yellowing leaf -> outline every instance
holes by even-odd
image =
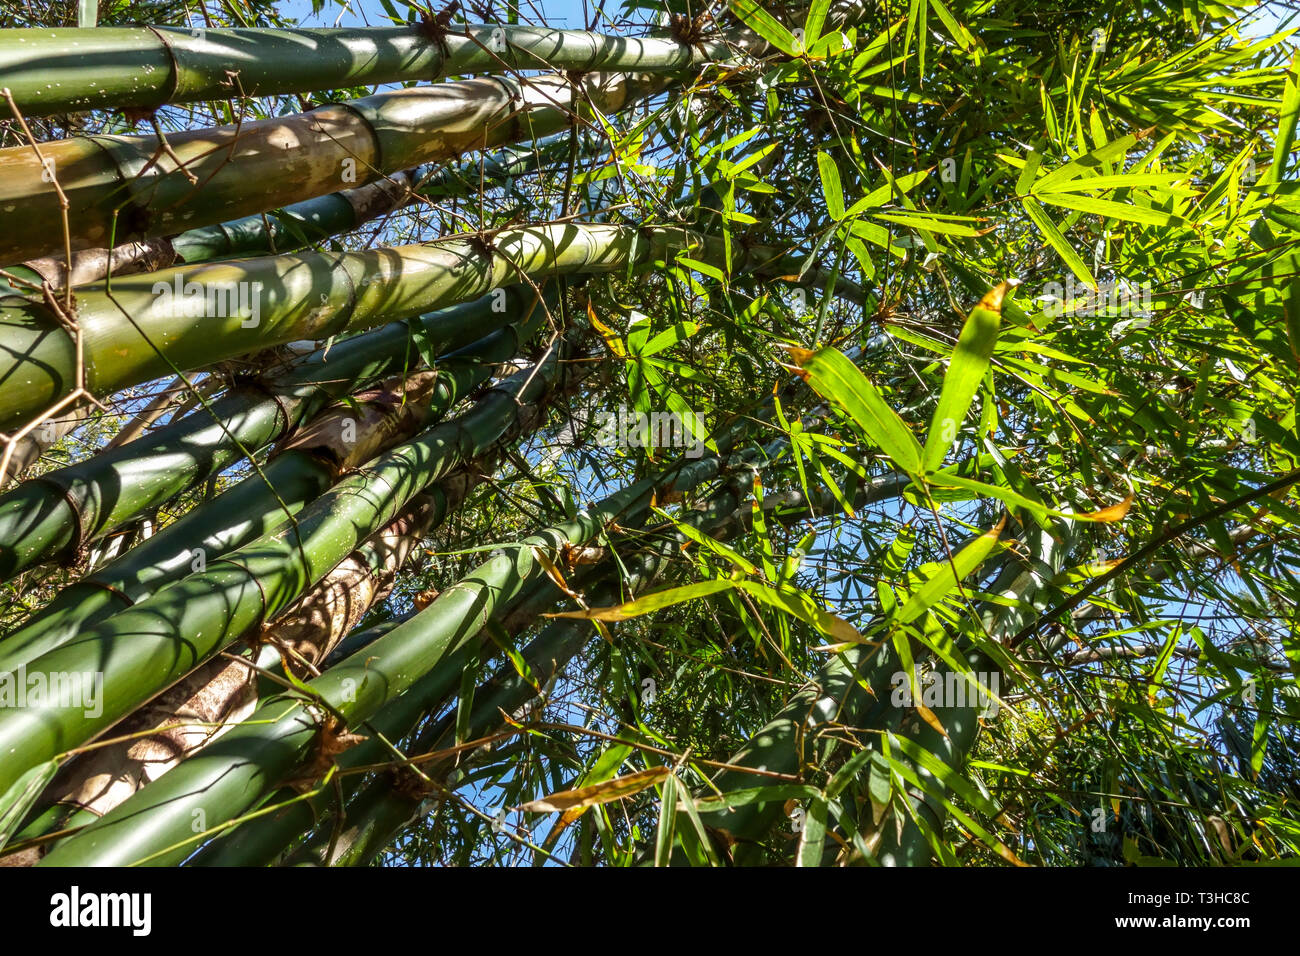
[[[918,701],[913,704],[920,716],[929,726],[948,740],[949,735],[933,711]]]
[[[601,335],[610,351],[621,359],[626,355],[622,343],[613,330],[605,325],[597,318],[592,303],[588,301],[587,309],[588,319],[594,329]]]
[[[1102,523],[1113,523],[1122,520],[1127,514],[1130,509],[1135,497],[1133,494],[1129,494],[1123,501],[1092,513],[1077,515],[1078,519]]]
[[[525,812],[563,812],[571,809],[584,808],[609,802],[633,795],[660,783],[671,774],[671,767],[659,767],[619,777],[578,789],[557,792],[547,797],[520,805],[516,809]]]

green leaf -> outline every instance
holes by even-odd
[[[59,763],[55,758],[44,763],[34,766],[21,775],[0,798],[0,850],[6,845],[41,793],[58,770]]]
[[[938,570],[924,581],[903,605],[893,620],[900,624],[910,624],[944,598],[981,565],[997,544],[1005,525],[1005,517],[996,526],[977,538],[954,555],[951,561],[940,562]]]
[[[730,10],[738,19],[770,44],[788,56],[798,56],[798,43],[790,31],[765,10],[758,0],[732,0]]]
[[[92,28],[97,26],[98,6],[98,0],[79,0],[78,19],[78,26],[82,28]]]
[[[1123,157],[1127,152],[1144,134],[1130,134],[1108,143],[1065,164],[1038,180],[1034,185],[1032,190],[1035,196],[1053,190],[1057,185],[1081,176],[1090,171],[1105,167],[1112,161]]]
[[[817,160],[820,178],[829,213],[837,222],[845,217],[845,207],[841,181],[837,167],[833,159],[826,152],[818,151]]]
[[[1104,217],[1139,223],[1162,226],[1181,224],[1182,220],[1169,213],[1150,208],[1082,195],[1059,193],[1038,193],[1039,198],[1044,202]]]
[[[934,470],[941,465],[973,403],[974,397],[988,369],[997,340],[1003,299],[1011,287],[1007,282],[1002,282],[984,296],[967,318],[953,352],[938,403],[932,417],[923,453],[922,467],[926,471]]]
[[[1097,288],[1097,281],[1078,254],[1066,239],[1059,229],[1035,199],[1024,197],[1022,202],[1026,211],[1052,247],[1062,258],[1079,279],[1093,287]]]
[[[825,799],[820,797],[811,801],[806,809],[803,826],[799,839],[795,860],[798,867],[816,867],[820,865],[823,853],[823,846],[827,829],[828,807]]]
[[[1275,139],[1272,165],[1264,178],[1264,182],[1277,183],[1281,182],[1295,143],[1297,123],[1300,118],[1300,76],[1297,67],[1300,62],[1300,54],[1297,54],[1286,74],[1283,91],[1279,106],[1279,126]]]
[[[669,866],[674,838],[678,789],[676,777],[672,776],[665,781],[662,787],[662,795],[655,847],[655,867]]]
[[[809,7],[808,13],[805,23],[805,44],[810,47],[822,37],[826,18],[830,8],[830,0],[813,0]]]
[[[826,347],[813,351],[787,347],[809,384],[821,395],[841,408],[873,443],[882,449],[902,470],[915,477],[921,470],[921,446],[912,433],[884,399],[877,388],[843,353],[832,347]]]
[[[548,614],[547,617],[566,618],[617,622],[627,620],[693,600],[730,590],[741,590],[766,605],[786,612],[812,626],[825,635],[839,642],[864,643],[865,639],[846,621],[820,607],[814,599],[804,592],[790,589],[778,589],[759,582],[728,579],[717,579],[658,591],[619,605]]]

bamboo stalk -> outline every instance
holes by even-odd
[[[358,386],[411,367],[418,361],[417,333],[440,355],[531,313],[536,303],[531,290],[511,287],[460,306],[399,323],[317,350],[287,370],[241,386],[205,408],[123,447],[41,476],[40,482],[25,482],[0,496],[0,576],[10,577],[24,569],[62,555],[73,561],[86,543],[150,508],[158,506],[196,481],[221,471],[291,431],[298,424]]]
[[[296,203],[278,209],[189,230],[178,235],[119,245],[113,249],[88,249],[73,253],[72,286],[83,286],[106,278],[153,271],[181,264],[195,264],[239,256],[253,256],[291,252],[350,231],[405,206],[421,202],[430,194],[435,197],[464,195],[535,172],[568,153],[569,134],[557,134],[538,141],[536,149],[506,148],[482,161],[467,159],[437,168],[425,167],[400,172],[367,184]],[[9,267],[5,271],[38,285],[47,281],[58,292],[68,283],[68,266],[62,256],[50,256]],[[22,295],[29,291],[0,277],[0,294]],[[585,151],[591,151],[598,141],[586,135],[579,140]]]
[[[166,586],[135,606],[108,618],[67,644],[24,664],[25,674],[99,674],[103,693],[95,708],[68,707],[58,698],[0,710],[0,751],[7,755],[0,767],[0,788],[6,788],[31,766],[81,746],[220,651],[274,617],[332,569],[366,537],[391,520],[410,498],[458,465],[481,454],[517,421],[517,409],[535,401],[549,386],[557,371],[556,349],[550,349],[539,368],[520,373],[486,395],[468,414],[435,426],[349,476],[298,514],[292,525],[262,537],[199,572]]]
[[[87,388],[95,394],[106,394],[180,370],[194,369],[272,345],[304,338],[322,338],[371,327],[474,298],[515,283],[554,276],[634,270],[684,253],[714,264],[728,262],[722,240],[671,227],[639,228],[602,224],[549,224],[499,230],[488,242],[481,237],[456,238],[430,245],[411,245],[360,252],[283,255],[164,270],[78,290],[78,322],[84,338]],[[10,346],[0,360],[0,428],[10,427],[72,391],[76,371],[75,336],[41,303],[0,306],[0,334]],[[758,246],[733,250],[731,268],[736,271],[780,270],[794,265],[784,251]],[[851,296],[856,288],[841,280],[836,291]],[[239,290],[240,304],[232,307],[233,290]]]
[[[446,589],[425,610],[385,634],[373,644],[315,678],[308,686],[351,724],[356,725],[417,682],[476,634],[482,621],[512,605],[530,585],[544,576],[541,554],[557,561],[564,544],[584,544],[611,521],[634,521],[646,513],[656,491],[661,497],[676,487],[692,487],[718,474],[723,463],[716,457],[706,457],[631,486],[580,513],[577,518],[528,537],[507,552],[487,560],[453,587]],[[44,862],[55,865],[102,863],[114,858],[158,865],[183,859],[194,847],[193,818],[184,807],[201,792],[209,827],[236,817],[258,802],[297,765],[320,735],[315,706],[291,696],[267,700],[249,720],[229,733],[214,751],[203,751],[53,851]],[[12,738],[0,723],[0,747],[18,745],[33,755],[9,761],[17,768],[49,747]],[[241,766],[232,767],[226,753],[241,753]],[[184,836],[176,829],[184,815]]]
[[[160,735],[117,743],[91,752],[62,770],[40,801],[57,801],[30,821],[14,842],[37,839],[53,831],[83,826],[230,728],[263,695],[280,689],[272,680],[235,681],[224,659],[213,658],[188,675],[184,680],[113,728],[114,737],[160,725],[169,728]],[[262,669],[280,670],[293,661],[320,662],[346,635],[389,585],[417,539],[460,506],[500,448],[543,423],[546,403],[535,403],[521,410],[512,426],[497,439],[496,448],[457,468],[429,491],[415,496],[400,515],[332,569],[315,586],[262,628],[255,663]],[[40,857],[22,850],[12,865],[27,865]],[[571,388],[585,374],[567,375],[564,390]],[[293,668],[298,677],[310,676],[303,668]],[[452,374],[454,367],[439,366],[442,374]]]
[[[354,777],[345,818],[339,828],[342,835],[329,854],[333,827],[321,827],[291,861],[322,865],[362,866],[391,843],[396,833],[411,820],[426,799],[437,797],[437,789],[429,791],[415,774],[398,770],[365,783]],[[604,606],[629,600],[654,582],[679,551],[686,538],[680,531],[664,528],[651,544],[634,544],[635,551],[622,559],[623,574],[600,584],[585,597],[590,606]],[[464,738],[481,739],[505,728],[504,713],[513,715],[538,697],[538,691],[521,677],[514,665],[508,665],[475,690]],[[587,621],[559,620],[548,622],[539,635],[520,653],[543,688],[591,641],[592,629]],[[713,536],[723,527],[737,528],[731,517],[744,498],[735,485],[716,491],[702,506],[683,513],[683,522]],[[411,757],[449,749],[458,741],[455,713],[429,723],[403,747]],[[455,786],[448,776],[473,761],[468,753],[459,760],[447,757],[418,764],[423,774],[438,784]],[[609,558],[601,569],[606,579],[617,569]],[[408,734],[414,721],[402,729]],[[331,801],[322,800],[326,810]]]
[[[41,798],[52,800],[63,812],[48,815],[47,825],[60,829],[77,827],[108,812],[192,754],[214,742],[255,709],[259,699],[259,675],[242,661],[219,657],[205,663],[115,727],[113,733],[124,737],[157,728],[157,732],[97,749],[70,763]],[[258,666],[269,667],[284,653],[311,663],[318,662],[391,586],[396,574],[422,536],[457,506],[469,483],[463,480],[443,484],[440,494],[418,494],[389,524],[372,535],[311,590],[266,626],[259,638],[264,653],[253,655]],[[29,827],[24,837],[40,835],[36,828]],[[295,667],[299,677],[309,675]]]
[[[546,75],[521,79],[490,77],[389,92],[292,115],[170,135],[164,151],[157,136],[89,137],[42,143],[39,157],[29,146],[0,149],[0,208],[27,228],[0,232],[0,261],[16,262],[62,252],[65,212],[73,250],[109,246],[177,232],[277,208],[467,152],[546,136],[597,114],[615,113],[666,87],[666,77],[643,74],[588,74],[580,78]]]
[[[671,469],[656,480],[644,481],[620,494],[630,497],[629,507],[621,513],[615,512],[621,525],[627,526],[639,520],[656,491],[656,486],[665,484],[668,489],[690,488],[718,474],[722,463],[719,458],[707,458],[688,466]],[[432,669],[419,681],[421,701],[430,696],[439,699],[453,691],[463,662],[459,660],[468,649],[471,641],[461,641],[438,667]],[[528,581],[504,583],[489,576],[487,596],[504,602],[501,611],[510,604],[509,593],[518,594],[529,589]],[[750,426],[748,422],[742,420],[723,430],[718,437],[719,448],[726,448],[743,436]],[[203,766],[204,754],[199,754],[178,768],[183,778],[194,771],[194,767]],[[348,659],[364,657],[368,666],[375,660],[371,655],[377,649],[372,646]],[[614,507],[611,503],[620,499],[619,494],[603,503],[608,507]],[[534,581],[539,577],[535,561],[532,570]],[[400,708],[409,713],[409,699]],[[397,634],[404,625],[400,625],[388,633]],[[244,789],[243,796],[249,798],[252,792]],[[492,613],[487,607],[480,612],[484,615]],[[263,783],[268,787],[277,781],[271,780]],[[350,679],[345,679],[343,686],[347,688]],[[771,406],[770,398],[764,404]]]
[[[11,670],[73,639],[81,630],[148,597],[160,587],[276,529],[330,487],[344,470],[356,467],[424,425],[440,419],[458,400],[488,379],[495,365],[511,357],[542,324],[541,309],[533,309],[519,324],[498,331],[440,361],[428,403],[421,403],[416,392],[400,393],[390,387],[370,390],[346,405],[326,409],[310,422],[260,470],[193,510],[117,560],[62,589],[49,604],[0,641],[0,671]],[[352,428],[355,440],[343,442],[340,426]]]
[[[624,70],[677,73],[712,62],[731,62],[740,54],[763,49],[762,42],[740,31],[688,45],[669,37],[631,38],[592,32],[529,26],[456,24],[441,37],[420,26],[319,29],[208,29],[159,26],[0,30],[0,73],[25,116],[34,116],[93,109],[153,110],[165,104],[306,92],[363,85],[430,81],[449,76],[517,70]],[[0,118],[11,118],[8,109],[0,105]]]

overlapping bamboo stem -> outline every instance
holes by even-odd
[[[562,562],[564,547],[585,544],[614,520],[634,522],[646,515],[656,492],[661,499],[677,487],[693,487],[718,475],[724,463],[711,455],[641,481],[586,509],[571,521],[544,530],[502,550],[441,594],[424,610],[310,682],[311,690],[340,718],[353,726],[376,713],[384,704],[406,691],[477,634],[484,620],[511,607],[532,583],[544,577],[546,563]],[[319,706],[292,695],[269,700],[247,721],[63,845],[46,858],[53,866],[72,859],[105,861],[108,857],[158,864],[182,860],[196,845],[192,828],[178,838],[181,808],[201,790],[210,828],[235,818],[262,800],[297,765],[321,734]],[[228,756],[238,751],[244,755],[238,767],[232,767]],[[149,816],[149,826],[138,826],[140,813]],[[127,815],[136,822],[128,827],[119,823]],[[0,746],[9,744],[0,724]]]
[[[488,379],[496,365],[509,359],[542,325],[541,308],[535,308],[517,324],[498,331],[438,362],[437,372],[416,372],[429,385],[427,398],[422,400],[418,389],[381,386],[359,394],[347,404],[326,409],[309,422],[258,471],[190,512],[109,564],[63,588],[49,604],[0,641],[0,671],[11,670],[70,640],[85,628],[146,598],[160,587],[282,526],[292,515],[325,492],[342,473],[357,466],[445,414],[461,398]]]
[[[317,350],[286,369],[258,380],[244,382],[208,406],[124,446],[41,476],[41,480],[22,483],[0,496],[0,576],[10,577],[28,567],[59,557],[73,561],[87,543],[133,517],[159,505],[196,482],[221,471],[285,435],[309,417],[357,387],[415,366],[420,361],[416,335],[438,354],[454,350],[528,315],[535,306],[534,292],[526,287],[511,287],[462,305],[401,322]]]
[[[0,208],[28,226],[0,233],[0,262],[19,262],[66,251],[63,225],[66,213],[72,250],[105,247],[174,233],[261,212],[366,183],[403,170],[508,143],[531,142],[595,115],[615,113],[666,87],[667,77],[647,74],[587,74],[581,77],[546,75],[521,79],[497,76],[388,92],[299,114],[170,135],[164,151],[157,136],[101,136],[46,142],[37,151],[25,146],[0,149]]]
[[[592,32],[517,25],[455,24],[443,31],[420,26],[317,29],[211,29],[158,26],[0,30],[0,73],[25,116],[95,109],[155,110],[164,104],[305,92],[362,85],[429,81],[463,74],[545,70],[586,72],[616,70],[677,73],[764,49],[764,43],[743,30],[689,44],[670,37],[631,38]],[[0,119],[11,116],[6,106],[0,105]]]
[[[0,784],[16,779],[33,765],[81,746],[230,644],[248,635],[293,602],[332,569],[366,537],[388,522],[412,497],[462,463],[480,455],[517,421],[518,413],[547,390],[557,373],[557,353],[553,346],[538,367],[520,373],[487,394],[467,414],[431,428],[349,476],[302,511],[291,524],[223,557],[205,570],[168,585],[140,603],[105,620],[68,643],[25,664],[26,672],[45,674],[96,673],[102,676],[103,695],[97,712],[63,706],[60,700],[42,700],[42,705],[0,709],[0,749],[8,755],[0,768]]]
[[[411,245],[360,252],[283,255],[172,269],[114,280],[109,288],[97,284],[78,291],[78,321],[85,344],[86,386],[94,394],[106,394],[174,372],[201,367],[276,344],[364,329],[472,299],[509,285],[553,276],[635,270],[683,254],[717,265],[729,262],[722,240],[673,227],[638,228],[604,224],[557,223],[500,230],[492,237],[458,237],[430,245]],[[0,335],[9,346],[0,356],[0,427],[9,427],[72,391],[77,369],[74,335],[42,303],[0,304]],[[784,250],[754,246],[732,250],[731,266],[736,272],[796,267]],[[256,317],[249,306],[213,309],[206,301],[226,302],[213,291],[231,289],[259,296]],[[861,299],[861,290],[844,280],[836,284],[837,294]]]

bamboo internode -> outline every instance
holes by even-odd
[[[216,29],[168,27],[106,27],[91,29],[0,30],[0,85],[8,85],[23,115],[34,116],[90,109],[154,110],[166,104],[307,92],[351,86],[430,81],[467,74],[510,71],[631,71],[677,73],[715,61],[733,61],[739,54],[762,47],[743,31],[689,45],[671,37],[633,38],[592,32],[520,25],[458,24],[439,32],[417,26],[338,29]],[[0,117],[8,117],[8,108],[0,103]]]

